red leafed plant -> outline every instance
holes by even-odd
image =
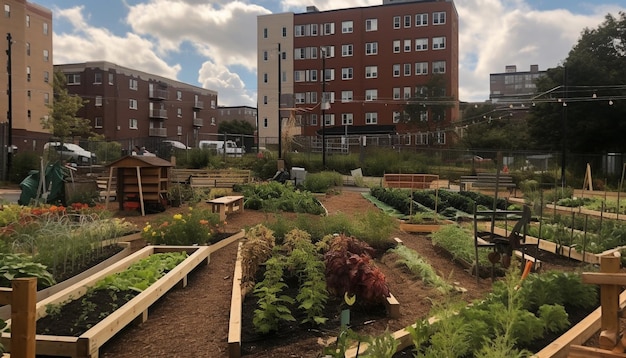
[[[384,275],[376,265],[372,262],[371,255],[374,251],[369,245],[353,237],[346,236],[342,234],[334,238],[330,245],[329,251],[325,255],[326,273],[326,280],[328,291],[332,294],[342,297],[346,293],[349,295],[356,295],[357,301],[366,304],[375,304],[383,302],[390,294]]]

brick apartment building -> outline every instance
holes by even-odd
[[[76,94],[89,101],[79,112],[78,116],[90,120],[96,133],[104,135],[106,140],[119,141],[124,148],[138,146],[155,147],[166,138],[179,141],[194,147],[203,136],[217,133],[217,126],[211,125],[216,122],[217,110],[217,92],[151,74],[120,66],[108,62],[100,61],[74,64],[54,65],[55,71],[61,71],[66,75],[68,92]]]
[[[52,89],[50,82],[53,76],[52,12],[44,7],[22,0],[4,0],[3,13],[0,22],[0,32],[6,40],[2,42],[3,46],[1,64],[3,69],[0,73],[0,83],[3,89],[0,98],[0,122],[2,122],[2,144],[7,143],[8,137],[8,125],[9,97],[11,97],[11,128],[12,144],[19,150],[31,150],[42,147],[44,142],[49,138],[49,133],[41,126],[41,119],[47,116],[49,112],[47,105],[52,103]],[[9,77],[7,71],[8,57],[5,51],[10,49],[11,57],[11,86],[8,87]],[[9,46],[9,33],[12,41]]]
[[[279,97],[282,109],[280,116],[283,127],[293,124],[301,136],[319,136],[324,127],[327,135],[406,134],[405,144],[448,145],[447,135],[452,123],[458,119],[458,15],[453,1],[416,0],[412,1],[394,1],[384,0],[383,5],[323,11],[310,6],[305,13],[283,13],[259,16],[257,20],[258,38],[258,102],[259,136],[278,139]],[[446,96],[451,98],[452,105],[433,127],[435,132],[426,134],[398,121],[408,101],[417,98],[434,75],[443,75]],[[428,110],[420,114],[421,121],[434,120]],[[322,99],[322,92],[326,93],[326,101]]]

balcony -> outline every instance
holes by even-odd
[[[168,118],[166,109],[151,109],[150,112],[150,118],[155,119],[166,119]]]
[[[150,89],[149,93],[149,97],[150,99],[159,100],[167,100],[168,98],[168,91],[165,89],[161,89],[155,88],[157,89]]]
[[[203,119],[201,118],[194,118],[193,121],[193,126],[196,127],[203,127]]]
[[[193,105],[193,109],[195,110],[199,110],[204,109],[204,106],[203,101],[196,100]]]
[[[154,137],[167,137],[167,129],[165,128],[149,128],[149,136]]]

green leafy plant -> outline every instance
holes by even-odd
[[[263,334],[278,330],[281,321],[296,321],[287,305],[295,303],[294,299],[286,295],[281,295],[282,290],[288,286],[282,280],[284,263],[282,257],[272,257],[266,261],[266,270],[264,274],[264,280],[255,285],[254,294],[258,297],[257,308],[254,312],[253,323],[256,331]]]
[[[175,214],[170,218],[161,218],[153,223],[147,223],[142,230],[142,236],[149,242],[155,245],[163,244],[188,246],[195,244],[205,245],[212,242],[212,239],[220,223],[219,216],[217,213],[212,213],[208,208],[197,208],[189,207],[187,214]]]
[[[396,261],[396,265],[406,266],[414,275],[420,278],[423,282],[436,288],[443,293],[449,292],[453,290],[453,286],[439,276],[432,266],[427,262],[416,252],[403,245],[398,245],[398,246],[390,250],[389,253],[394,253],[400,257]]]
[[[48,272],[46,266],[39,263],[33,262],[31,257],[23,254],[18,254],[0,253],[0,287],[11,287],[11,279],[23,277],[33,277],[37,278],[37,284],[39,288],[49,287],[56,283],[54,278],[50,272]]]

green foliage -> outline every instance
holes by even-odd
[[[41,119],[42,125],[44,129],[49,129],[54,137],[62,139],[71,139],[75,137],[89,137],[93,135],[91,124],[89,119],[80,118],[76,116],[77,112],[89,101],[84,101],[80,96],[71,94],[66,87],[66,78],[63,72],[58,71],[54,73],[54,77],[52,84],[54,95],[54,101],[48,106],[50,110],[50,115],[46,116]]]
[[[303,184],[304,189],[311,192],[318,193],[324,193],[333,187],[342,185],[342,177],[340,173],[328,171],[307,174]]]
[[[24,152],[19,152],[13,156],[12,161],[11,171],[8,178],[10,182],[18,184],[28,176],[31,170],[37,170],[39,167],[40,159],[36,152],[26,151]]]
[[[255,130],[254,126],[247,121],[244,120],[234,119],[235,120],[221,121],[218,127],[218,133],[223,134],[243,134],[250,135],[254,134],[254,130]]]
[[[427,284],[432,286],[444,293],[452,291],[453,287],[446,280],[442,279],[428,262],[415,251],[410,249],[403,245],[399,245],[389,252],[397,254],[400,258],[396,261],[396,265],[404,265],[417,277]]]
[[[475,260],[474,242],[473,233],[461,227],[454,225],[445,225],[437,231],[432,234],[431,233],[432,243],[445,249],[456,259],[460,259],[470,263],[474,262]],[[491,264],[488,260],[486,250],[479,250],[479,262],[480,266],[490,266]]]
[[[47,271],[46,266],[32,261],[32,257],[22,254],[18,254],[0,253],[0,287],[11,287],[11,280],[18,278],[33,277],[37,278],[37,284],[39,288],[43,288],[51,286],[56,283],[54,278],[51,273]]]
[[[266,261],[266,270],[264,274],[264,280],[256,284],[254,290],[254,295],[258,298],[257,307],[254,312],[253,323],[256,331],[264,334],[278,330],[281,321],[296,321],[287,305],[294,303],[294,299],[285,295],[280,295],[281,291],[287,286],[282,280],[284,263],[282,257],[278,256],[272,257]]]
[[[273,181],[260,184],[250,184],[244,185],[238,188],[245,197],[245,201],[244,205],[246,209],[263,210],[273,212],[278,212],[283,211],[290,212],[316,214],[324,214],[325,210],[311,192],[297,190],[289,183],[283,184]]]
[[[86,149],[96,154],[96,156],[100,162],[109,163],[121,158],[122,148],[121,143],[114,141],[90,141]]]
[[[369,339],[368,341],[369,345],[367,351],[360,357],[367,358],[391,358],[395,354],[397,349],[399,345],[399,341],[395,339],[391,332],[390,333],[387,329],[383,334]]]

